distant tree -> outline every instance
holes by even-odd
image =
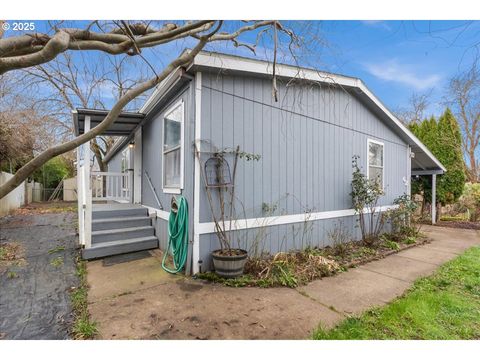
[[[115,58],[104,54],[99,54],[97,60],[93,61],[82,53],[62,53],[50,62],[23,70],[26,75],[22,79],[27,88],[36,89],[48,88],[49,90],[37,91],[35,97],[37,101],[48,105],[57,113],[63,124],[69,128],[73,137],[73,124],[71,120],[71,111],[80,108],[108,109],[103,99],[112,97],[116,101],[125,95],[127,91],[146,80],[143,69],[132,61],[132,57]],[[104,172],[108,170],[107,164],[104,160],[105,155],[113,146],[115,138],[107,136],[100,136],[91,140],[91,147],[100,170]],[[144,98],[140,96],[123,109],[130,112],[138,107]],[[131,77],[131,72],[135,73],[135,78]]]
[[[480,144],[480,70],[477,59],[466,72],[459,74],[450,80],[448,89],[447,102],[452,108],[460,122],[462,132],[463,144],[463,148],[468,162],[467,175],[470,182],[480,182],[480,161],[477,157]]]
[[[35,181],[41,183],[45,188],[50,189],[55,188],[58,184],[64,177],[68,177],[72,175],[71,171],[66,160],[61,156],[52,159],[47,162],[38,170],[34,173],[33,177]]]
[[[42,151],[53,145],[58,134],[58,130],[56,118],[50,114],[48,110],[43,105],[36,102],[30,92],[20,92],[18,88],[19,76],[11,73],[0,76],[0,170],[13,173],[33,158],[37,153]]]
[[[424,93],[413,93],[408,100],[408,103],[406,107],[397,109],[395,112],[396,117],[400,119],[401,122],[407,125],[411,123],[419,123],[425,119],[425,113],[430,103],[430,99],[433,89],[431,89]]]
[[[420,123],[413,123],[409,126],[412,131],[427,147],[447,169],[446,173],[438,177],[437,185],[436,204],[431,205],[438,207],[437,215],[440,216],[440,206],[451,204],[458,200],[462,194],[465,182],[465,167],[462,150],[462,138],[459,125],[451,110],[447,108],[438,120],[433,117],[425,120]],[[423,193],[424,201],[431,204],[432,199],[432,191],[431,176],[421,177],[412,183],[412,193]]]

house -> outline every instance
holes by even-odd
[[[359,156],[359,163],[368,177],[379,177],[385,191],[379,205],[382,211],[390,208],[395,198],[410,191],[410,177],[417,175],[429,175],[435,186],[436,176],[446,170],[430,152],[379,100],[360,79],[287,65],[277,65],[278,103],[272,97],[272,64],[264,61],[217,53],[200,52],[188,67],[175,70],[159,85],[138,113],[122,113],[105,135],[124,136],[106,156],[110,172],[90,174],[82,159],[90,158],[88,145],[79,152],[79,210],[81,237],[85,257],[89,258],[159,246],[164,250],[168,240],[168,219],[172,197],[182,193],[189,205],[189,239],[191,244],[187,271],[192,273],[211,268],[211,251],[217,249],[218,245],[202,172],[209,155],[201,150],[203,159],[196,156],[194,144],[209,144],[219,149],[240,147],[241,151],[259,155],[259,161],[239,160],[235,180],[235,221],[225,223],[226,230],[231,228],[242,247],[257,251],[273,253],[306,246],[326,246],[332,243],[329,233],[336,226],[342,226],[354,237],[360,237],[350,196],[353,155]],[[77,135],[95,126],[107,115],[106,111],[79,108],[73,115]],[[91,176],[103,178],[104,189],[86,189]],[[113,200],[118,204],[91,205],[94,200]],[[233,159],[225,157],[231,174]]]

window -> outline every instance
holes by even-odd
[[[172,109],[167,112],[163,120],[163,184],[164,192],[174,192],[179,193],[179,190],[183,188],[183,134],[184,108],[183,101],[181,101],[174,105]]]
[[[368,159],[367,176],[370,181],[375,181],[381,186],[382,190],[384,186],[383,182],[384,172],[384,144],[380,142],[369,139],[367,143],[368,145]]]

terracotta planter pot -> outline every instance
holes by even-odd
[[[245,263],[246,263],[248,254],[247,251],[240,249],[231,249],[236,253],[231,255],[227,254],[222,254],[220,250],[216,250],[212,252],[213,262],[216,273],[220,276],[226,278],[234,278],[243,275]]]

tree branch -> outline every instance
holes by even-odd
[[[0,187],[0,199],[18,186],[33,172],[53,157],[72,150],[100,135],[112,124],[114,123],[125,106],[131,101],[146,91],[156,86],[170,74],[174,70],[179,67],[184,66],[191,62],[196,55],[202,50],[213,34],[201,37],[196,46],[189,52],[185,52],[174,60],[157,76],[131,89],[123,96],[119,100],[112,108],[102,122],[91,130],[66,143],[50,148],[43,152],[23,166],[17,171],[13,177]]]

